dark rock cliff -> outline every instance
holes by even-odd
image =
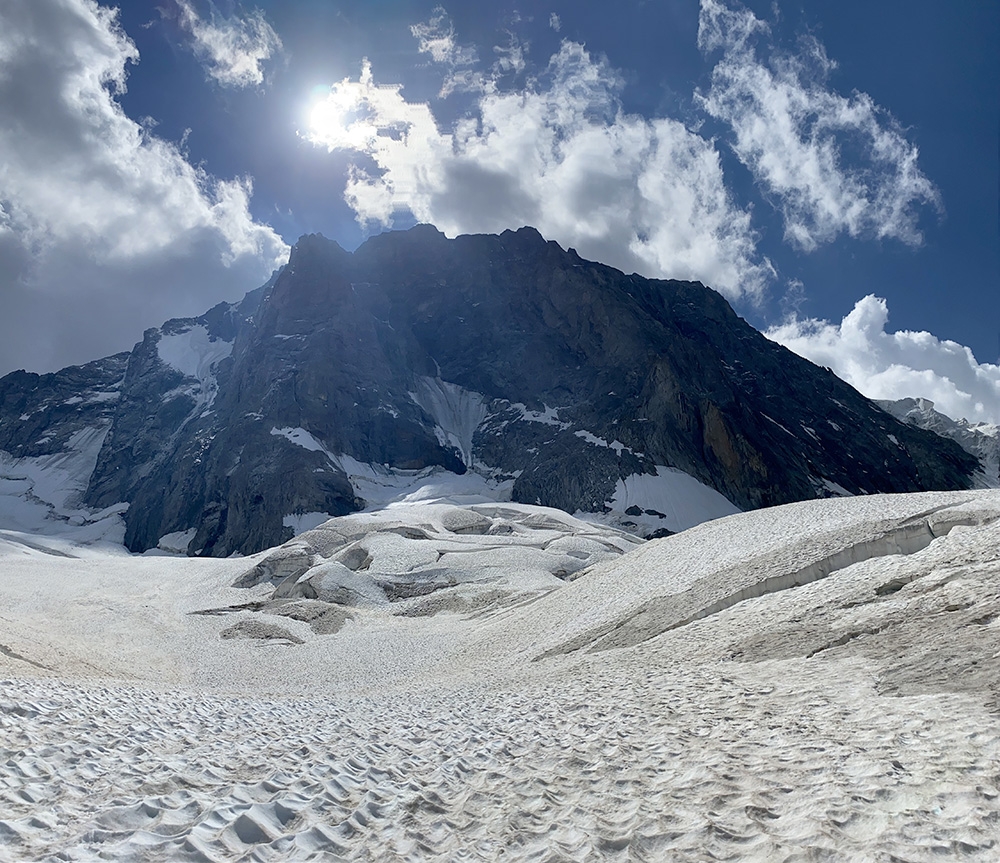
[[[72,437],[82,431],[97,430],[103,432],[110,428],[120,394],[120,388],[129,357],[129,353],[122,353],[80,366],[72,366],[55,373],[37,374],[17,370],[0,379],[0,449],[17,458],[33,458],[62,452],[66,450]]]
[[[513,479],[513,500],[600,513],[623,478],[674,466],[717,490],[743,509],[831,494],[967,488],[978,461],[950,441],[897,421],[831,374],[771,342],[737,316],[720,295],[698,283],[649,280],[583,260],[530,230],[448,239],[429,226],[373,237],[351,255],[318,234],[302,237],[282,272],[243,302],[148,331],[129,357],[108,433],[86,496],[95,508],[128,500],[126,545],[135,551],[154,546],[164,534],[194,529],[189,552],[216,555],[255,551],[289,538],[288,515],[302,513],[344,514],[365,505],[347,478],[341,457],[407,471],[436,466],[458,473],[471,469]],[[13,421],[21,380],[9,375],[0,382],[0,447],[12,452],[41,430]]]

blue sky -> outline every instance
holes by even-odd
[[[0,374],[16,367],[47,370],[131,347],[143,328],[235,298],[264,281],[301,233],[319,231],[352,249],[374,232],[430,220],[451,235],[535,224],[544,235],[591,258],[650,276],[699,279],[722,292],[746,320],[875,397],[927,396],[953,416],[1000,422],[1000,241],[998,237],[998,136],[1000,11],[994,3],[683,0],[592,2],[470,3],[164,0],[100,5],[90,0],[11,0],[0,9],[0,209],[0,286],[7,310],[0,325]]]

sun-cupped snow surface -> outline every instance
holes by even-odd
[[[158,356],[162,362],[179,371],[187,377],[197,379],[199,383],[198,391],[191,393],[202,410],[207,410],[214,401],[217,391],[217,382],[214,372],[215,364],[232,354],[233,343],[212,337],[204,325],[196,325],[180,332],[161,335],[157,345]]]
[[[630,521],[645,528],[647,533],[652,530],[666,529],[676,533],[707,521],[738,513],[739,509],[720,493],[679,469],[658,465],[655,474],[634,474],[618,481],[613,498],[607,504],[612,512],[594,515],[578,514],[582,517],[603,522],[620,524]]]
[[[412,400],[422,408],[435,422],[438,439],[442,446],[458,449],[466,466],[472,466],[472,442],[475,431],[486,417],[485,395],[441,379],[423,376],[418,378],[416,391],[409,394]]]
[[[753,598],[755,587],[774,580],[779,589],[809,582],[806,575],[816,569],[821,575],[827,562],[842,558],[850,562],[851,550],[884,545],[888,554],[909,542],[893,538],[901,530],[927,540],[914,546],[919,549],[950,533],[953,526],[1000,521],[1000,492],[941,492],[820,499],[733,515],[723,520],[707,522],[663,541],[649,542],[612,568],[604,567],[535,606],[521,620],[526,632],[543,633],[542,620],[560,620],[558,629],[537,636],[539,654],[608,645],[616,639],[623,645],[653,638],[679,622],[697,617],[698,613],[735,597]],[[874,555],[858,555],[858,561]]]
[[[124,557],[71,559],[24,550],[0,565],[0,738],[5,768],[0,789],[0,860],[469,860],[705,861],[831,860],[995,863],[997,855],[1000,672],[1000,492],[832,498],[741,514],[618,555],[604,544],[617,539],[561,514],[516,506],[424,508],[347,516],[286,547],[272,574],[289,576],[301,595],[277,595],[275,580],[240,589],[232,584],[279,550],[240,560]],[[752,589],[833,556],[850,563],[815,581],[764,593]],[[388,595],[406,583],[415,563],[435,590],[425,595]],[[498,569],[507,559],[530,588],[527,601]],[[582,565],[564,581],[545,558],[556,554]],[[748,596],[716,613],[693,617],[742,587]],[[366,577],[385,594],[377,606],[352,587]],[[912,529],[929,532],[919,550],[893,538]],[[591,566],[585,557],[604,548],[610,559]]]

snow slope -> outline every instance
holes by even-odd
[[[463,504],[509,501],[514,480],[509,478],[499,481],[473,470],[459,476],[434,466],[420,470],[405,470],[361,463],[350,456],[331,453],[321,442],[303,428],[275,428],[270,433],[281,436],[298,446],[325,454],[330,463],[346,473],[358,497],[366,502],[366,511],[417,501]],[[619,481],[607,513],[575,513],[576,517],[615,528],[647,533],[662,529],[677,532],[707,521],[741,511],[722,495],[679,469],[658,465],[656,474],[636,474]],[[472,459],[471,431],[481,420],[481,404],[466,391],[456,394],[447,386],[443,389],[429,389],[438,396],[445,393],[438,402],[425,393],[426,411],[433,409],[447,440],[460,448],[468,445],[463,456]],[[298,534],[319,524],[323,513],[306,513],[286,515],[284,522]],[[596,438],[596,445],[613,446]]]
[[[472,443],[474,433],[486,417],[485,396],[439,378],[419,377],[417,381],[417,390],[409,395],[434,420],[439,441],[443,446],[455,447],[461,455],[463,463],[468,467],[473,467]]]
[[[628,520],[644,525],[649,530],[665,529],[676,533],[707,521],[738,513],[739,509],[720,493],[678,469],[657,465],[655,474],[634,474],[618,482],[614,497],[609,503],[615,523],[620,525]]]
[[[566,515],[501,504],[472,509],[479,521],[445,505],[348,516],[269,553],[235,560],[119,557],[69,558],[21,548],[0,565],[0,742],[5,765],[0,791],[0,861],[69,860],[577,859],[764,862],[797,859],[995,862],[998,839],[1000,738],[1000,491],[823,499],[723,518],[576,571],[574,580],[550,579],[537,569],[555,543],[559,556],[596,550],[609,536]],[[436,556],[475,579],[411,598],[369,603],[349,585],[371,571],[404,580],[415,562],[428,574]],[[231,585],[259,566],[279,575],[304,564],[307,581],[329,591],[332,601],[276,594],[274,581],[240,589]],[[529,596],[495,590],[504,554],[522,562]]]
[[[58,537],[66,541],[84,544],[122,544],[125,526],[121,517],[128,504],[121,504],[99,511],[92,511],[81,506],[81,498],[86,489],[108,429],[107,425],[79,430],[70,438],[64,451],[44,456],[15,458],[0,450],[0,536],[28,545],[37,544],[37,536]]]
[[[214,402],[219,386],[214,372],[216,364],[232,354],[233,343],[211,336],[205,325],[195,325],[179,331],[161,334],[157,346],[157,352],[161,361],[172,368],[197,381],[197,385],[184,389],[196,399],[196,410],[203,411],[208,410]]]

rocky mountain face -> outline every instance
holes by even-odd
[[[84,498],[103,443],[114,421],[129,354],[123,353],[77,367],[70,367],[56,373],[40,375],[17,371],[0,379],[0,528],[32,532],[38,530],[56,534],[70,529],[83,539],[121,541],[119,515],[124,506],[120,501],[100,512],[84,505]]]
[[[980,463],[955,443],[893,418],[837,378],[768,340],[738,317],[720,295],[698,283],[647,279],[584,260],[530,230],[449,239],[429,226],[373,237],[352,254],[319,235],[301,237],[284,270],[238,305],[219,305],[200,318],[176,320],[147,332],[132,353],[45,377],[17,372],[0,380],[0,447],[18,458],[68,439],[74,428],[102,428],[102,443],[82,500],[96,510],[128,501],[125,542],[132,551],[155,547],[166,538],[189,553],[222,556],[280,544],[311,519],[358,511],[387,490],[438,472],[472,476],[515,501],[618,516],[620,524],[643,532],[687,525],[685,511],[707,505],[747,509],[827,495],[967,488]],[[58,380],[59,394],[40,395]]]
[[[0,379],[0,450],[15,458],[36,458],[62,453],[73,446],[71,440],[82,432],[106,432],[111,426],[120,393],[120,387],[130,355],[122,353],[80,366],[66,368],[58,372],[40,375],[18,370]]]
[[[974,483],[977,487],[990,488],[1000,487],[1000,426],[989,423],[970,423],[964,419],[956,421],[936,410],[933,401],[921,398],[906,398],[897,400],[881,400],[877,402],[882,408],[897,418],[911,425],[932,431],[941,436],[952,439],[980,461],[981,469],[974,478]]]

